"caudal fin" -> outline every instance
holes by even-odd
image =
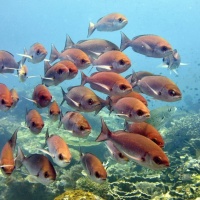
[[[54,45],[52,43],[51,48],[51,53],[49,58],[50,62],[51,63],[55,61],[55,60],[59,58],[60,54]]]
[[[121,38],[120,51],[124,51],[129,45],[130,47],[130,40],[122,31],[121,33]]]
[[[81,73],[81,85],[85,85],[87,81],[87,77],[82,71]]]
[[[88,33],[87,37],[88,37],[93,33],[96,28],[94,23],[90,22],[89,25],[88,29]]]

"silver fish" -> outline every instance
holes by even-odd
[[[88,36],[86,37],[89,37],[95,30],[107,32],[110,32],[122,29],[124,27],[125,27],[128,22],[127,18],[123,15],[119,13],[111,13],[99,19],[96,24],[90,22],[88,30]]]

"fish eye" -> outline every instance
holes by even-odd
[[[47,172],[48,171],[44,172],[44,177],[47,178],[49,177],[49,173]]]
[[[156,155],[153,159],[155,163],[160,165],[161,164],[163,163],[161,157],[157,156]]]
[[[119,59],[119,64],[122,65],[126,64],[125,63],[125,62],[122,58],[120,61]]]
[[[85,64],[86,62],[86,60],[85,59],[81,59],[81,64]]]
[[[151,140],[157,144],[158,143],[157,138],[152,138],[153,139]]]
[[[141,110],[137,110],[137,115],[140,116],[144,115],[144,112]]]
[[[122,84],[119,86],[120,90],[126,90],[127,88],[127,86],[123,84]]]
[[[32,127],[35,127],[36,126],[35,122],[32,122]]]
[[[62,112],[59,110],[58,113],[59,114]]]
[[[120,18],[117,20],[121,23],[123,20],[124,19]]]
[[[60,74],[64,73],[63,72],[62,68],[61,70],[60,68],[57,73]]]
[[[81,126],[78,128],[82,131],[84,131],[86,129],[82,126]]]
[[[96,171],[95,174],[96,178],[100,178],[100,176],[99,172]]]
[[[41,53],[39,49],[36,51],[36,55],[39,55]]]
[[[53,113],[53,111],[51,109],[49,113],[51,116]]]
[[[89,98],[91,99],[88,99],[88,104],[91,105],[94,103],[93,99]]]
[[[122,152],[118,153],[118,155],[121,159],[122,158],[124,157],[122,153],[120,153]]]
[[[63,160],[64,158],[62,154],[59,154],[58,156],[59,160]]]
[[[6,104],[5,100],[3,98],[1,101],[1,104]]]
[[[24,76],[27,76],[27,73],[24,73]]]
[[[45,96],[43,95],[41,95],[40,98],[41,100],[45,100]]]
[[[42,123],[41,126],[44,127],[44,123]]]
[[[170,96],[175,96],[176,94],[177,93],[173,90],[169,90],[168,93]]]
[[[167,46],[162,46],[161,49],[161,51],[165,52],[166,50],[167,52],[168,48]]]

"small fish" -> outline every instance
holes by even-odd
[[[125,122],[125,130],[130,133],[139,134],[144,136],[148,138],[154,142],[159,146],[162,148],[164,147],[164,141],[161,135],[153,125],[152,127],[152,125],[145,122],[140,122],[128,124],[129,123]]]
[[[51,102],[52,98],[52,95],[51,94],[45,85],[39,84],[34,88],[34,90],[32,96],[32,100],[37,106],[39,108],[47,107]]]
[[[53,121],[57,121],[61,113],[61,111],[56,101],[54,100],[50,105],[49,107],[48,114],[51,120]]]
[[[3,73],[1,74],[6,73],[13,73],[14,71],[15,70],[19,68],[20,64],[20,62],[16,62],[13,55],[9,52],[8,51],[0,50],[0,74]]]
[[[106,141],[106,146],[110,153],[113,159],[119,163],[125,163],[129,161],[129,158],[127,157],[117,149],[113,143],[109,140]]]
[[[181,100],[182,96],[182,94],[180,90],[176,84],[171,80],[168,78],[164,76],[159,76],[156,75],[152,76],[146,76],[144,77],[136,83],[136,84],[140,91],[141,92],[154,98],[162,101],[171,102],[177,101]],[[135,87],[134,84],[133,87]]]
[[[77,48],[83,51],[89,56],[95,58],[96,58],[103,53],[107,52],[108,51],[115,50],[119,51],[119,47],[113,43],[107,40],[102,39],[98,39],[82,40],[75,44],[74,43],[68,35],[67,36],[64,50],[68,49],[69,48]]]
[[[129,69],[131,66],[131,62],[129,58],[122,52],[118,51],[110,51],[106,52],[101,55],[95,60],[92,63],[97,70],[98,71],[110,71],[118,73],[122,73]]]
[[[176,110],[177,112],[177,107],[173,106],[163,106],[158,108],[157,108],[150,111],[151,115],[151,118],[147,119],[146,122],[150,124],[156,128],[158,130],[162,127],[170,120],[174,117],[172,116],[175,115]]]
[[[0,84],[0,110],[5,111],[9,110],[12,106],[13,105],[13,101],[10,90],[9,90],[5,84],[1,83]]]
[[[30,48],[28,51],[24,48],[24,54],[17,54],[21,56],[22,56],[22,60],[21,62],[23,65],[28,57],[28,61],[34,64],[38,63],[44,60],[47,54],[47,51],[43,45],[39,43],[34,43]]]
[[[41,149],[40,150],[45,153],[46,153],[52,157],[54,163],[61,167],[66,167],[71,161],[71,154],[69,149],[68,146],[64,140],[64,139],[57,135],[53,135],[49,136],[49,133],[47,128],[46,135],[46,143],[48,147],[49,151],[48,151]]]
[[[1,151],[0,158],[0,167],[2,171],[5,175],[9,175],[8,176],[12,174],[13,170],[15,169],[15,165],[14,152],[16,144],[17,136],[18,129],[16,129],[12,136],[8,141],[3,147]]]
[[[35,182],[40,183],[44,185],[47,185],[55,181],[56,179],[56,172],[53,166],[46,156],[39,154],[31,154],[30,156],[26,157],[24,155],[20,147],[18,147],[18,151],[17,160],[18,166],[23,165],[28,171],[34,181]]]
[[[51,64],[53,62],[57,59],[64,60],[69,60],[73,62],[79,70],[85,69],[90,66],[91,62],[90,59],[87,54],[83,51],[79,49],[75,48],[67,49],[60,53],[58,51],[55,47],[56,46],[52,45],[51,50],[50,59],[49,59]]]
[[[45,77],[42,77],[42,83],[46,85],[47,87],[50,86],[54,85],[56,86],[66,80],[68,80],[72,79],[78,74],[78,70],[74,63],[70,61],[66,60],[63,60],[56,63],[52,66],[50,65],[48,61],[45,61],[44,63],[44,67]]]
[[[67,112],[61,119],[60,127],[62,123],[65,130],[67,130],[72,133],[72,135],[76,137],[83,138],[88,137],[88,136],[91,132],[91,127],[89,123],[85,117],[80,113],[78,112],[74,112],[74,111],[72,112]]]
[[[13,100],[13,106],[12,104],[11,108],[14,108],[17,104],[19,100],[19,97],[17,91],[15,89],[11,89],[10,91],[12,100]]]
[[[90,153],[84,153],[86,154],[81,153],[81,161],[84,169],[88,176],[94,181],[98,183],[102,183],[103,182],[107,179],[107,173],[101,161],[94,155]]]
[[[163,58],[172,54],[173,50],[171,45],[163,38],[159,36],[155,35],[148,34],[146,35],[140,35],[135,37],[131,40],[123,33],[121,31],[121,42],[120,51],[122,51],[126,49],[127,47],[131,46],[133,50],[134,51],[138,53],[142,54],[149,57],[159,58]]]
[[[90,89],[84,86],[74,86],[76,87],[72,87],[68,88],[68,93],[65,93],[63,89],[62,88],[63,100],[61,104],[62,105],[66,99],[67,104],[78,111],[89,112],[93,112],[94,110],[96,115],[106,104],[107,106],[107,101],[104,100],[99,97]]]
[[[169,159],[160,147],[152,141],[142,135],[136,134],[132,134],[122,131],[111,132],[103,120],[101,120],[102,122],[102,126],[100,135],[97,137],[96,141],[98,142],[102,141],[109,140],[115,145],[118,150],[124,154],[129,158],[133,160],[140,165],[155,170],[161,170],[167,167],[169,167]]]
[[[86,37],[89,37],[95,30],[107,32],[110,32],[122,29],[124,27],[125,27],[128,22],[127,18],[123,15],[119,13],[111,13],[99,19],[96,24],[90,22],[88,30],[88,36]]]
[[[132,87],[130,84],[125,78],[118,74],[114,72],[97,72],[90,75],[92,76],[88,77],[82,72],[81,73],[82,78],[81,83],[81,85],[86,85],[84,84],[89,83],[91,88],[98,91],[109,95],[110,96],[115,95],[119,95],[123,96],[127,94],[132,91]]]
[[[26,114],[25,121],[27,125],[27,126],[31,132],[35,134],[39,134],[42,130],[44,126],[44,122],[41,116],[38,112],[37,110],[33,110],[27,111],[26,109]]]
[[[135,122],[142,122],[146,120],[146,119],[150,117],[150,112],[148,108],[139,100],[133,97],[126,97],[119,99],[116,103],[112,103],[112,100],[110,103],[110,109],[109,107],[110,112],[114,111],[116,114],[118,116],[125,119],[125,120]]]
[[[23,82],[25,82],[28,77],[27,75],[28,73],[28,67],[25,65],[21,65],[20,69],[18,69],[17,73],[20,81]]]
[[[184,65],[188,65],[185,63],[181,63],[181,59],[180,55],[176,49],[174,49],[172,54],[171,54],[168,56],[163,58],[163,63],[162,67],[165,67],[166,66],[169,70],[174,72],[174,73],[178,75],[177,71],[175,70],[178,68],[180,67],[178,66]]]
[[[131,97],[135,98],[139,100],[143,103],[144,103],[145,106],[148,106],[147,100],[139,93],[134,91],[131,91],[131,92],[123,96],[116,95],[108,97],[107,98],[108,102],[109,100],[110,99],[112,103],[116,103],[119,99],[126,97]]]

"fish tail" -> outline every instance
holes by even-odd
[[[20,168],[22,165],[22,163],[25,158],[25,157],[20,147],[18,147],[17,158],[16,156],[15,165],[16,169]]]
[[[65,96],[66,94],[62,87],[61,87],[63,98],[62,102],[61,102],[60,106],[62,106],[62,104],[63,104],[65,100]]]
[[[60,54],[54,45],[52,43],[51,48],[50,58],[49,56],[50,63],[54,62],[55,60],[59,58]]]
[[[106,100],[107,102],[107,108],[109,111],[109,116],[113,110],[112,107],[112,98],[111,100],[110,96],[107,96]]]
[[[106,106],[109,104],[107,103],[109,103],[107,99],[106,100],[102,99],[99,97],[99,100],[101,104],[99,108],[99,110],[98,108],[95,112],[95,115],[97,115],[101,110],[102,109]]]
[[[51,66],[48,61],[44,61],[44,74],[46,74],[46,73],[51,67]]]
[[[124,51],[130,44],[128,43],[130,43],[130,39],[122,32],[121,33],[121,40],[120,51]]]
[[[81,85],[85,85],[87,81],[87,77],[82,71],[81,73]]]
[[[69,35],[67,35],[66,38],[65,46],[63,51],[67,49],[72,48],[74,45],[74,43]]]
[[[23,56],[21,60],[21,63],[23,66],[26,61],[27,57],[25,56]],[[24,55],[28,55],[28,53],[25,47],[24,49]]]
[[[63,117],[63,115],[62,110],[60,114],[60,119],[59,123],[58,128],[60,128],[62,124],[62,121],[61,121]]]
[[[13,151],[14,151],[16,144],[17,137],[17,133],[19,129],[19,127],[18,127],[13,134],[9,141],[10,146],[11,146]]]
[[[88,37],[93,33],[96,28],[94,23],[90,22],[89,25],[88,29],[88,33],[87,37]]]
[[[102,141],[108,140],[111,134],[112,134],[110,130],[108,128],[106,124],[103,119],[101,119],[102,127],[101,128],[101,132],[95,141],[99,142]]]
[[[49,132],[47,127],[45,138],[45,144],[46,142],[49,137]]]

